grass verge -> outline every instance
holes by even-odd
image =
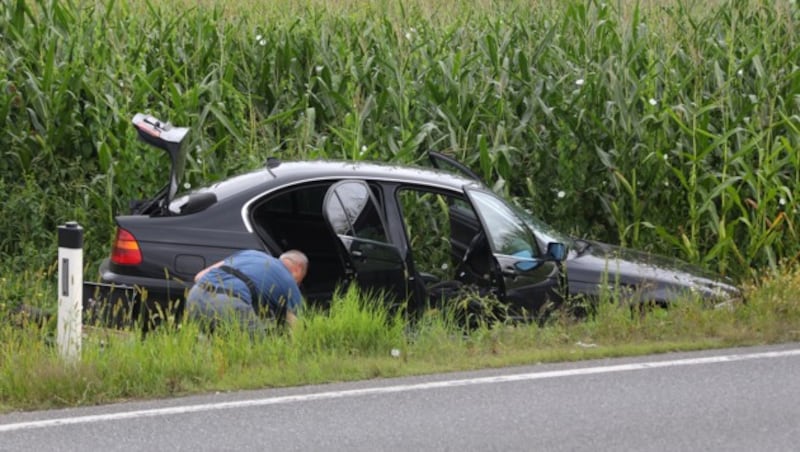
[[[4,313],[0,329],[0,411],[43,409],[57,407],[99,404],[133,399],[165,397],[205,392],[287,386],[528,364],[795,341],[800,339],[800,304],[795,294],[800,291],[800,270],[790,270],[747,289],[748,302],[731,309],[703,309],[693,302],[635,317],[625,308],[610,302],[602,303],[594,319],[581,321],[557,318],[543,326],[530,325],[479,327],[465,334],[445,312],[431,312],[410,326],[401,314],[390,315],[372,298],[353,290],[338,294],[329,312],[306,312],[299,327],[291,335],[275,331],[255,339],[234,329],[209,337],[201,335],[196,325],[187,323],[177,330],[161,330],[142,340],[135,334],[90,330],[83,342],[80,362],[69,364],[60,359],[52,340],[52,326],[21,322]]]

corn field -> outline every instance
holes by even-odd
[[[73,219],[85,226],[89,267],[105,255],[114,229],[113,216],[126,211],[128,201],[153,195],[167,180],[168,160],[137,141],[129,120],[140,110],[192,129],[184,188],[198,186],[262,164],[267,157],[365,159],[414,163],[432,149],[457,157],[482,175],[492,186],[556,227],[572,234],[671,255],[738,278],[747,278],[798,260],[798,199],[800,192],[800,6],[793,0],[525,1],[300,2],[121,0],[0,0],[0,176],[0,190],[5,193],[0,218],[0,257],[5,275],[29,267],[50,268],[56,256],[55,227]]]

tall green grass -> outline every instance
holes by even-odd
[[[388,313],[378,299],[351,289],[335,296],[329,312],[305,311],[292,333],[277,329],[254,335],[239,328],[239,324],[224,325],[210,336],[191,321],[183,322],[179,329],[161,329],[150,334],[143,341],[135,328],[128,330],[100,330],[88,328],[83,341],[81,359],[76,363],[62,361],[55,346],[53,321],[41,322],[0,307],[2,319],[13,319],[0,324],[0,407],[26,408],[103,402],[132,397],[150,397],[194,392],[199,390],[290,385],[339,379],[364,378],[395,372],[399,356],[391,356],[393,348],[405,354],[408,345],[405,334],[406,323],[401,315]],[[363,367],[369,360],[378,360],[377,368]]]
[[[0,2],[0,113],[5,134],[0,135],[0,188],[7,194],[0,211],[0,255],[6,273],[51,266],[57,224],[77,219],[87,230],[87,269],[92,272],[113,236],[113,216],[126,211],[129,200],[151,196],[166,180],[167,158],[137,142],[129,120],[135,112],[146,111],[192,129],[185,187],[197,186],[261,164],[267,156],[421,161],[427,149],[449,153],[468,163],[500,190],[566,232],[678,256],[722,273],[744,277],[778,267],[782,259],[795,260],[800,250],[797,227],[800,84],[797,4],[791,1],[725,0],[710,3],[685,0],[638,1],[387,2],[170,2],[7,0]]]
[[[757,288],[747,288],[748,303],[725,309],[706,309],[697,303],[680,303],[667,310],[653,310],[632,316],[629,307],[614,303],[614,293],[602,301],[593,317],[584,321],[555,316],[543,325],[484,324],[465,330],[455,312],[430,310],[412,324],[407,324],[400,313],[390,313],[379,299],[353,290],[337,293],[328,312],[304,311],[294,331],[271,330],[260,336],[242,330],[235,324],[207,336],[191,321],[184,322],[179,329],[160,329],[145,336],[122,330],[91,330],[85,335],[79,361],[62,361],[54,343],[52,322],[43,324],[13,315],[14,322],[0,322],[0,411],[109,403],[121,400],[162,397],[220,390],[273,387],[538,363],[800,340],[800,302],[795,295],[800,289],[800,274],[796,269],[762,280]],[[0,307],[0,318],[9,319],[7,307]]]

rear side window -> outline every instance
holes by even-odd
[[[367,185],[354,181],[337,186],[331,194],[334,198],[327,206],[327,212],[328,219],[336,234],[340,235],[383,242],[388,242],[386,233],[377,207]]]

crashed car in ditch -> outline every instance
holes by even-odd
[[[276,256],[287,249],[299,249],[308,255],[311,267],[300,289],[308,303],[324,306],[337,290],[355,283],[364,290],[379,291],[388,303],[401,304],[410,312],[418,312],[432,305],[447,303],[452,287],[468,287],[499,301],[508,317],[532,319],[572,298],[596,299],[611,286],[617,287],[619,296],[665,305],[692,296],[720,303],[740,298],[740,291],[729,281],[673,259],[592,241],[573,238],[556,230],[492,191],[470,169],[445,155],[429,152],[430,167],[355,161],[282,161],[270,157],[262,168],[183,193],[178,192],[185,159],[184,139],[189,131],[140,113],[132,119],[142,141],[167,152],[172,164],[168,183],[154,198],[134,203],[130,213],[116,217],[117,232],[109,257],[100,266],[99,282],[85,282],[84,299],[91,307],[121,300],[131,316],[180,311],[183,298],[198,271],[240,249],[263,249]]]

